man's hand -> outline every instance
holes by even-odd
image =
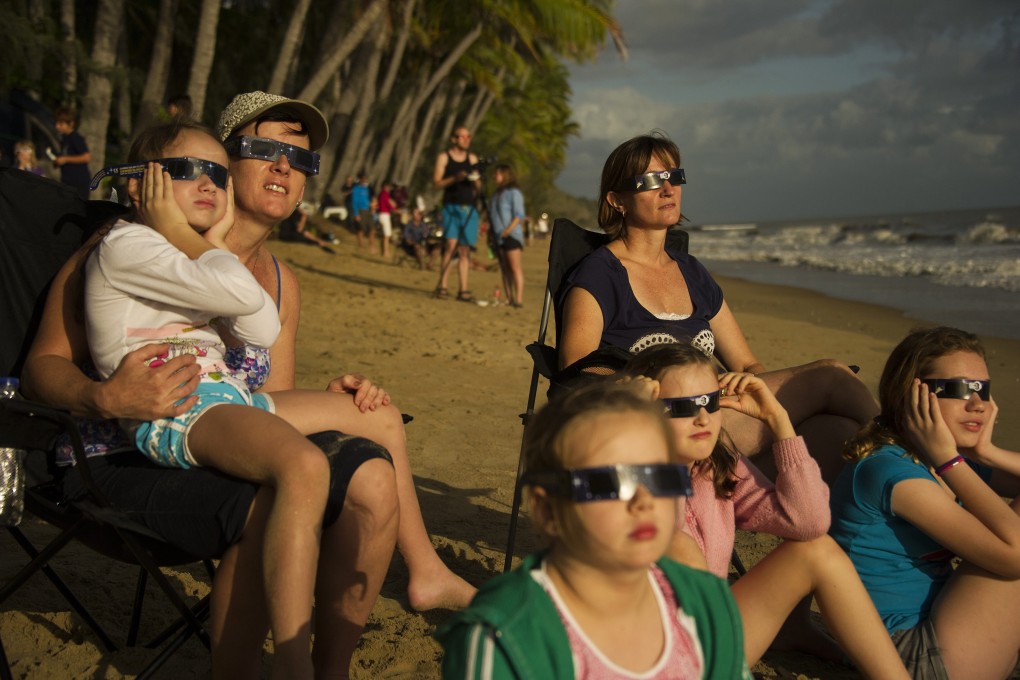
[[[96,405],[106,417],[145,420],[175,417],[185,412],[194,405],[198,397],[192,394],[200,382],[199,374],[201,369],[193,355],[183,355],[164,361],[170,346],[166,344],[155,344],[144,346],[125,355],[109,379],[97,385]]]
[[[345,374],[331,381],[327,387],[327,391],[352,393],[354,397],[354,403],[363,413],[369,410],[375,411],[379,406],[388,406],[391,401],[387,392],[360,374]]]

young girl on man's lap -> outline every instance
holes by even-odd
[[[321,526],[329,482],[329,468],[323,453],[303,435],[338,428],[336,412],[326,401],[350,400],[348,394],[296,391],[267,394],[253,393],[223,360],[225,347],[221,338],[258,347],[270,347],[280,329],[276,306],[243,265],[226,248],[223,240],[232,225],[232,195],[226,169],[228,157],[220,142],[201,126],[179,122],[146,130],[135,140],[129,160],[147,161],[142,179],[130,178],[127,186],[139,223],[118,222],[100,242],[86,264],[86,321],[93,358],[101,377],[108,378],[126,352],[154,342],[168,342],[172,352],[194,352],[204,370],[195,394],[183,402],[190,408],[177,418],[125,423],[137,446],[159,464],[175,467],[210,466],[230,475],[274,488],[263,546],[262,576],[274,642],[274,677],[312,677],[310,622]],[[171,179],[170,168],[181,178]]]
[[[737,528],[765,532],[787,539],[733,584],[732,589],[743,620],[746,658],[753,665],[772,644],[791,613],[797,611],[787,631],[790,646],[836,660],[842,660],[844,650],[867,677],[906,677],[881,622],[849,560],[828,535],[828,490],[801,437],[796,436],[789,416],[762,380],[748,373],[719,373],[711,359],[701,351],[687,344],[669,344],[648,348],[632,359],[625,370],[644,384],[651,396],[663,400],[680,461],[690,465],[694,494],[687,502],[670,555],[694,566],[701,564],[720,577],[726,577]],[[778,475],[774,485],[747,459],[721,444],[722,407],[732,409],[766,423],[774,439],[773,449]],[[821,612],[842,648],[808,622],[806,597],[813,595],[818,600]],[[697,545],[692,552],[688,536],[693,536]]]
[[[550,402],[527,426],[523,483],[530,488],[532,518],[551,545],[545,552],[527,558],[522,566],[485,584],[469,607],[436,634],[445,647],[444,677],[543,678],[603,677],[680,678],[750,677],[744,660],[739,617],[725,582],[705,572],[684,567],[663,556],[674,534],[679,498],[689,491],[689,482],[659,408],[637,387],[606,382],[582,387]]]

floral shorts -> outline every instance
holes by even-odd
[[[199,397],[197,403],[185,413],[174,418],[142,422],[134,433],[135,445],[154,462],[165,467],[188,468],[197,464],[187,446],[187,435],[193,423],[208,409],[221,404],[234,404],[251,406],[275,414],[275,406],[271,397],[261,393],[252,393],[245,389],[241,389],[229,382],[201,382],[194,394]]]

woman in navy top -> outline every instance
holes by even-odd
[[[791,368],[768,371],[753,353],[717,283],[694,256],[666,250],[666,231],[681,220],[681,186],[686,183],[678,147],[662,134],[638,136],[618,146],[608,158],[602,172],[598,216],[598,224],[611,238],[610,244],[590,254],[568,278],[561,306],[563,310],[559,344],[560,368],[564,368],[602,347],[615,346],[637,351],[651,345],[669,342],[689,342],[720,359],[730,371],[754,373],[763,379],[789,413],[799,433],[806,437],[811,451],[817,454],[825,482],[832,482],[843,464],[839,454],[844,442],[879,411],[867,388],[846,365],[834,360],[823,360]],[[771,436],[761,422],[729,411],[723,424],[737,449],[749,456],[768,448]]]

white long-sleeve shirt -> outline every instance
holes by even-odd
[[[235,381],[223,360],[224,343],[208,322],[217,318],[243,343],[260,347],[271,347],[280,331],[279,316],[270,297],[236,256],[226,250],[212,249],[193,261],[152,228],[119,221],[86,261],[85,309],[87,336],[94,363],[101,377],[108,378],[118,366],[124,355],[144,345],[165,342],[171,345],[167,359],[184,354],[195,354],[202,369],[203,379],[227,379],[244,387],[243,379]]]

